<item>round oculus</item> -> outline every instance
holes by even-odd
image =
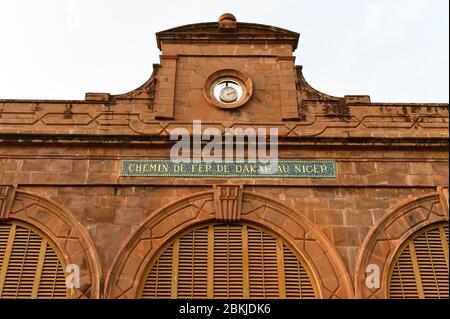
[[[238,103],[242,98],[244,94],[244,88],[241,84],[239,80],[229,79],[219,79],[212,87],[212,95],[217,101],[226,105],[229,104],[234,104]]]
[[[225,109],[235,109],[245,104],[250,98],[252,96],[253,86],[251,79],[246,75],[236,70],[228,69],[220,70],[210,75],[204,85],[203,92],[205,97],[209,104]]]

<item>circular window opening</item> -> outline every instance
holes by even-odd
[[[236,70],[221,70],[212,74],[207,80],[204,87],[204,94],[207,101],[212,105],[226,109],[231,109],[239,107],[245,104],[250,99],[252,92],[252,83],[249,77]]]
[[[213,87],[213,95],[216,99],[216,100],[220,101],[224,103],[233,103],[240,100],[243,96],[244,90],[241,84],[235,81],[228,79],[222,79],[217,82]]]

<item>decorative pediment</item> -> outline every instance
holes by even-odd
[[[267,25],[251,23],[237,22],[234,16],[230,14],[224,14],[220,17],[218,22],[212,22],[192,24],[181,26],[156,33],[158,49],[162,49],[161,44],[163,42],[179,43],[183,42],[210,43],[211,41],[229,43],[230,41],[237,42],[263,42],[267,43],[274,42],[292,44],[293,51],[297,48],[299,37],[299,33],[276,27]]]

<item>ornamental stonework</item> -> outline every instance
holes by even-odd
[[[18,285],[17,295],[39,297],[38,282],[45,282],[44,258],[34,276],[34,288],[28,292],[10,275],[14,266],[14,239],[32,230],[40,244],[27,240],[28,247],[40,247],[36,255],[54,251],[50,257],[62,267],[69,265],[79,270],[80,287],[73,287],[66,295],[70,298],[139,298],[143,296],[185,296],[179,280],[189,278],[191,298],[218,296],[223,293],[221,273],[237,274],[247,297],[256,296],[276,278],[276,298],[311,296],[318,298],[388,298],[390,290],[404,283],[391,284],[393,267],[398,264],[398,256],[412,256],[410,251],[400,254],[418,235],[443,262],[430,270],[442,275],[448,267],[448,249],[443,245],[448,224],[448,103],[378,103],[362,92],[336,97],[320,92],[308,83],[293,54],[299,45],[299,33],[276,27],[238,21],[232,14],[225,14],[217,21],[176,27],[156,34],[156,44],[162,55],[148,80],[136,89],[124,94],[86,92],[85,100],[0,100],[0,297],[10,295],[9,285]],[[256,162],[207,162],[174,163],[171,159],[171,131],[181,128],[189,140],[197,135],[195,121],[200,121],[224,140],[229,129],[276,129],[278,153],[275,174],[266,174]],[[436,293],[445,297],[438,283],[421,279],[421,297]],[[183,273],[183,260],[197,261],[198,272]],[[439,241],[426,241],[421,234],[429,228]],[[264,264],[268,260],[277,260],[272,274]],[[292,269],[309,280],[304,291],[301,276],[297,278]],[[261,270],[263,280],[249,278]],[[208,141],[201,141],[199,150],[204,151]],[[412,274],[421,275],[416,265]],[[59,268],[58,276],[67,269]]]

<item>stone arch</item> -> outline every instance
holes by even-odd
[[[357,298],[381,298],[383,299],[388,297],[388,282],[389,270],[397,251],[406,240],[415,233],[428,226],[436,223],[448,221],[448,216],[446,213],[439,195],[440,194],[435,193],[411,199],[410,198],[400,203],[390,210],[372,227],[359,251],[355,275],[355,294]],[[379,266],[380,272],[380,287],[371,289],[367,288],[365,284],[366,274],[366,267],[370,264],[374,264]]]
[[[75,264],[80,266],[80,289],[70,289],[69,298],[100,298],[100,287],[101,269],[98,257],[93,243],[89,235],[81,223],[73,216],[56,203],[50,200],[28,192],[17,190],[11,198],[7,211],[3,211],[1,220],[14,222],[15,220],[24,222],[33,226],[48,237],[56,246],[64,259],[64,264]]]
[[[145,220],[131,236],[120,250],[106,278],[105,293],[106,298],[136,298],[139,285],[148,264],[166,243],[179,233],[198,224],[218,219],[213,192],[203,192],[179,200],[166,206]],[[243,192],[240,208],[240,220],[257,224],[279,235],[294,248],[307,264],[318,286],[319,295],[323,298],[353,298],[353,288],[346,267],[333,246],[323,233],[311,222],[304,216],[270,198],[254,193]]]

